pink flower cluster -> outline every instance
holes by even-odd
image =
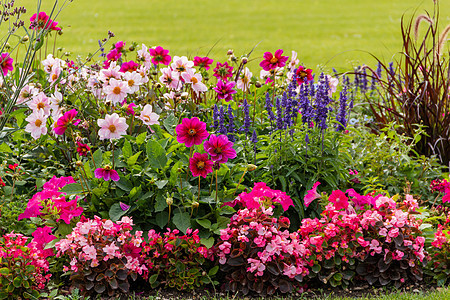
[[[433,192],[437,191],[444,194],[442,200],[443,203],[450,202],[450,182],[445,179],[441,180],[440,179],[436,179],[431,182],[430,187]]]
[[[19,233],[8,233],[1,237],[0,238],[0,268],[10,268],[9,273],[28,277],[34,279],[34,285],[30,287],[33,289],[44,289],[48,280],[49,280],[52,274],[45,274],[49,272],[49,263],[46,259],[47,256],[43,253],[43,250],[39,247],[35,241],[28,243],[28,238]],[[0,275],[0,290],[6,290],[7,286],[2,286],[2,277],[9,275],[2,272]],[[26,267],[30,265],[34,267],[33,271]]]
[[[62,177],[58,178],[55,176],[44,184],[42,191],[37,193],[30,199],[24,212],[18,216],[18,220],[28,218],[41,216],[43,218],[47,218],[52,216],[56,218],[56,221],[62,220],[69,225],[72,218],[80,216],[83,212],[83,208],[77,206],[78,196],[71,200],[66,202],[66,196],[58,190],[70,183],[74,183],[76,181],[71,177]]]
[[[77,272],[87,267],[93,268],[98,266],[101,261],[106,261],[116,258],[122,261],[128,271],[140,274],[148,270],[141,260],[141,247],[143,244],[142,231],[137,231],[133,234],[131,233],[133,222],[129,217],[123,217],[119,222],[115,223],[110,220],[105,220],[95,215],[94,219],[88,219],[83,217],[70,234],[65,238],[56,243],[57,257],[67,255],[70,259],[70,266],[65,266],[63,271],[70,271]]]
[[[223,265],[237,257],[242,257],[245,263],[247,272],[251,273],[258,277],[262,277],[268,272],[267,267],[267,263],[274,262],[282,267],[282,274],[292,279],[298,275],[306,276],[309,272],[305,264],[304,257],[311,255],[310,251],[299,237],[298,232],[291,233],[286,229],[282,230],[289,227],[290,221],[286,217],[274,218],[270,217],[273,213],[271,208],[258,207],[257,209],[244,209],[240,210],[233,216],[229,225],[220,232],[220,240],[216,246],[218,250],[219,263]]]
[[[293,206],[293,202],[291,198],[286,193],[279,190],[272,190],[263,182],[254,183],[254,187],[250,193],[242,192],[234,201],[225,203],[223,204],[233,207],[239,204],[241,207],[250,209],[256,209],[262,206],[271,206],[275,203],[280,203],[284,211],[287,211],[290,206]]]

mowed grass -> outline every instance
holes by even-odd
[[[319,64],[327,69],[335,67],[342,71],[364,63],[373,65],[373,61],[367,51],[388,61],[401,50],[400,19],[404,13],[408,18],[417,10],[422,13],[426,9],[432,12],[433,0],[405,0],[401,1],[383,0],[213,0],[75,0],[62,11],[57,20],[64,30],[64,34],[57,39],[57,47],[63,47],[75,55],[85,55],[98,49],[98,40],[106,37],[108,30],[114,32],[116,36],[113,41],[125,40],[129,43],[133,41],[151,46],[159,45],[169,49],[171,55],[186,55],[190,57],[207,54],[216,60],[225,60],[227,49],[234,49],[237,56],[249,52],[254,46],[258,45],[251,56],[259,62],[264,51],[273,51],[281,47],[289,56],[292,50],[298,51],[301,63],[316,69]],[[442,27],[450,20],[450,1],[440,1]],[[15,2],[27,7],[30,16],[36,10],[36,0],[21,0]],[[43,0],[43,10],[49,11],[53,0]],[[256,61],[251,64],[257,65]]]

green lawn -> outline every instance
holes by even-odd
[[[116,34],[115,40],[134,41],[154,46],[159,45],[169,49],[172,55],[206,55],[217,42],[210,54],[214,59],[225,59],[225,53],[231,47],[237,54],[246,53],[259,43],[253,57],[259,59],[264,51],[273,51],[281,47],[290,55],[291,50],[298,51],[300,60],[308,66],[326,65],[326,67],[348,68],[353,65],[371,62],[370,56],[362,51],[369,51],[390,61],[392,56],[400,50],[400,18],[405,12],[408,17],[418,8],[421,13],[424,8],[432,10],[432,0],[406,0],[400,1],[380,0],[216,0],[76,0],[69,4],[57,19],[64,30],[64,35],[58,38],[58,46],[62,46],[73,53],[84,55],[97,49],[97,41],[105,37],[108,29]],[[448,22],[450,13],[450,1],[441,1],[442,23]],[[36,0],[21,0],[15,2],[24,4],[30,13],[36,10]],[[43,0],[43,7],[47,12],[54,0]]]

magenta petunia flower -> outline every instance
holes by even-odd
[[[9,71],[13,71],[13,60],[10,56],[9,53],[6,52],[1,54],[1,60],[0,64],[3,75],[6,76],[8,72]]]
[[[216,161],[220,163],[227,163],[228,159],[232,159],[236,157],[236,151],[232,148],[234,143],[229,141],[226,135],[215,136],[217,135],[211,135],[208,141],[204,142],[204,148],[207,153],[211,155],[211,160]]]
[[[316,182],[311,190],[308,190],[306,196],[305,194],[304,201],[305,207],[308,207],[312,201],[313,201],[316,199],[321,197],[321,195],[317,192],[317,188],[319,184],[320,186],[320,182]]]
[[[55,128],[53,129],[55,133],[59,135],[63,135],[67,129],[70,124],[72,124],[76,126],[80,121],[80,119],[75,119],[75,118],[78,113],[76,109],[71,109],[73,110],[68,111],[62,116],[57,120]]]
[[[149,49],[149,52],[152,57],[152,63],[156,65],[159,64],[169,65],[169,64],[171,60],[171,56],[169,54],[168,56],[169,50],[165,49],[164,50],[161,46],[157,46],[157,47]]]
[[[202,122],[196,117],[191,119],[185,118],[183,119],[181,124],[177,125],[176,129],[177,137],[177,141],[180,143],[185,143],[186,147],[190,147],[194,145],[200,145],[209,135],[206,129],[206,123]]]
[[[298,84],[299,85],[300,85],[305,82],[313,80],[312,69],[306,69],[305,67],[301,66],[300,66],[297,68],[296,75],[297,76],[296,80]]]
[[[211,59],[208,57],[202,57],[196,56],[193,61],[194,62],[194,66],[197,66],[201,68],[206,68],[204,69],[208,70],[210,69],[210,65],[213,63],[213,59]]]
[[[281,49],[277,49],[273,55],[271,52],[265,52],[263,58],[264,56],[264,60],[259,65],[266,71],[268,71],[276,68],[279,67],[279,68],[284,67],[289,57],[287,56],[282,56],[283,50]]]
[[[334,190],[336,191],[333,191],[328,200],[333,203],[336,209],[336,210],[345,209],[347,208],[349,204],[348,202],[348,198],[345,194],[345,193],[339,190]]]
[[[219,79],[221,79],[225,81],[228,81],[228,78],[233,76],[232,75],[233,67],[228,65],[228,63],[227,62],[223,63],[217,62],[216,68],[212,71],[214,71],[214,76]]]
[[[120,178],[117,172],[118,171],[113,170],[109,165],[106,165],[105,168],[97,168],[94,173],[96,178],[102,178],[106,181],[109,181],[110,179],[114,181],[118,181]]]
[[[213,89],[217,92],[218,96],[218,99],[223,99],[228,102],[232,100],[233,100],[232,94],[238,93],[233,89],[235,85],[234,81],[229,82],[225,82],[220,79],[219,79],[217,84],[215,88]]]
[[[189,166],[193,176],[201,176],[206,179],[207,174],[211,173],[212,172],[212,168],[214,163],[210,160],[208,158],[208,154],[206,153],[201,154],[197,152],[195,153],[194,153],[193,157],[189,159]]]

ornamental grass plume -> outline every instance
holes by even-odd
[[[206,129],[206,123],[201,121],[196,117],[190,118],[192,119],[186,118],[183,119],[181,124],[177,125],[176,129],[177,137],[177,141],[180,143],[184,143],[187,147],[191,147],[194,145],[198,145],[202,144],[205,139],[209,136],[209,134]]]

